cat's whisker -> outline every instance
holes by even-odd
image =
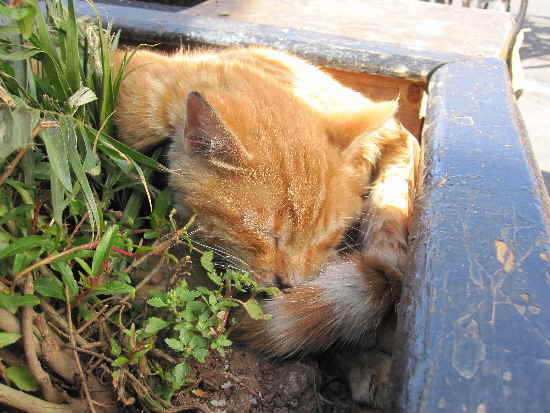
[[[250,271],[244,269],[227,263],[220,263],[219,266],[225,269],[229,269],[234,270],[241,273],[250,273]]]
[[[193,243],[202,247],[207,248],[217,253],[221,258],[226,259],[230,259],[234,261],[244,265],[245,267],[250,268],[249,264],[243,260],[236,256],[232,254],[228,251],[218,246],[214,247],[203,242],[197,240],[190,237],[191,238]]]
[[[213,251],[219,255],[224,259],[230,259],[240,263],[248,267],[250,265],[243,260],[233,254],[228,250],[220,246],[215,247],[209,244],[208,244],[201,240],[200,241],[193,236],[200,232],[200,228],[197,228],[192,231],[188,231],[187,234],[191,240],[193,244],[199,245],[204,248],[207,248]]]

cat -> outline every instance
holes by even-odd
[[[128,63],[127,74],[121,84],[116,106],[115,121],[120,139],[133,148],[145,150],[170,137],[172,142],[169,152],[170,184],[174,190],[176,207],[183,216],[196,215],[196,231],[200,238],[227,251],[261,283],[280,287],[284,293],[263,302],[264,310],[272,314],[272,320],[243,320],[237,335],[252,348],[276,357],[322,351],[335,344],[354,344],[373,331],[395,302],[406,262],[407,237],[418,148],[417,140],[395,119],[398,100],[376,103],[337,82],[327,73],[302,59],[284,52],[257,47],[179,52],[172,55],[138,49]],[[359,219],[364,234],[360,251],[342,257],[338,251],[347,229]],[[125,51],[115,53],[115,67],[120,68]]]

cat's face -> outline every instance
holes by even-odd
[[[228,255],[228,261],[236,267],[250,271],[260,282],[284,287],[294,285],[317,275],[323,265],[335,257],[344,232],[361,213],[364,191],[370,170],[361,159],[361,144],[354,139],[358,134],[349,124],[331,129],[313,113],[306,110],[296,114],[291,108],[268,114],[242,110],[225,99],[224,103],[232,108],[231,117],[218,114],[199,93],[190,93],[187,103],[187,113],[183,133],[175,138],[175,143],[170,155],[172,168],[177,170],[170,180],[176,190],[177,200],[188,214],[195,214],[200,235],[209,245],[223,249]],[[338,140],[337,132],[356,135]]]

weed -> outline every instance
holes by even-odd
[[[175,222],[171,191],[151,184],[150,179],[155,172],[167,170],[158,162],[162,149],[149,156],[137,152],[114,139],[112,118],[119,86],[131,55],[126,56],[119,72],[113,70],[112,53],[117,47],[120,35],[97,19],[76,19],[72,0],[65,7],[57,0],[45,3],[45,12],[36,0],[17,0],[10,4],[0,3],[0,257],[0,346],[9,351],[23,345],[26,353],[38,355],[44,362],[44,339],[50,336],[72,349],[73,361],[66,361],[81,378],[90,410],[94,411],[80,363],[80,357],[93,355],[103,361],[102,368],[111,374],[118,399],[132,405],[131,391],[149,406],[171,409],[170,399],[176,391],[190,383],[190,360],[203,362],[213,350],[222,355],[231,343],[227,335],[231,308],[241,306],[254,318],[266,317],[254,298],[255,294],[274,291],[258,286],[248,275],[230,271],[219,273],[213,263],[213,252],[196,249],[187,234],[191,222],[182,228]],[[185,279],[180,279],[171,290],[151,292],[146,303],[135,298],[154,274],[164,271],[166,262],[181,262],[168,251],[176,242],[186,246],[189,254],[197,254],[213,287],[191,287]],[[52,402],[59,390],[39,377],[46,373],[34,363],[22,363],[5,367],[3,377],[22,391],[34,391],[40,388],[45,399]],[[152,257],[160,261],[140,283],[135,277],[136,269],[149,265]],[[232,295],[251,291],[252,297],[243,302]],[[51,362],[50,368],[63,378],[63,373]],[[68,357],[60,346],[58,357]],[[166,358],[175,362],[167,366]],[[28,344],[37,338],[39,344]]]

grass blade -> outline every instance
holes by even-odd
[[[78,35],[78,31],[77,22],[75,14],[73,0],[68,0],[67,4],[68,10],[68,17],[66,31],[65,46],[67,63],[66,70],[66,75],[68,83],[73,91],[78,90],[81,86],[81,65]]]
[[[102,85],[99,125],[105,125],[103,129],[105,133],[110,135],[112,132],[112,122],[111,115],[114,110],[114,102],[111,71],[112,73],[111,62],[111,49],[108,34],[110,31],[110,25],[107,31],[99,30],[99,35],[102,67],[103,71],[102,76]]]
[[[77,129],[74,124],[69,124],[67,120],[64,120],[61,124],[63,132],[67,134],[69,139],[68,150],[69,160],[72,171],[81,186],[90,216],[90,221],[92,228],[101,225],[100,215],[94,195],[84,169],[78,150],[78,138],[76,132]]]
[[[107,230],[98,245],[95,252],[92,263],[92,276],[97,277],[100,273],[102,264],[108,255],[110,251],[119,227],[118,225],[113,225]]]
[[[65,126],[60,128],[48,128],[43,130],[40,135],[45,144],[51,169],[53,173],[66,190],[70,192],[73,190],[72,182],[69,165],[68,141],[68,137]]]
[[[63,184],[59,179],[55,173],[52,167],[50,169],[50,178],[51,198],[53,210],[53,215],[55,222],[62,226],[63,223],[63,212],[66,206],[65,197],[65,192]]]
[[[57,92],[56,96],[60,101],[64,102],[69,95],[70,97],[70,88],[66,78],[63,75],[62,60],[50,35],[46,19],[42,13],[38,13],[36,17],[36,33],[31,36],[31,42],[45,53],[45,57],[42,62],[42,68],[53,87]]]

